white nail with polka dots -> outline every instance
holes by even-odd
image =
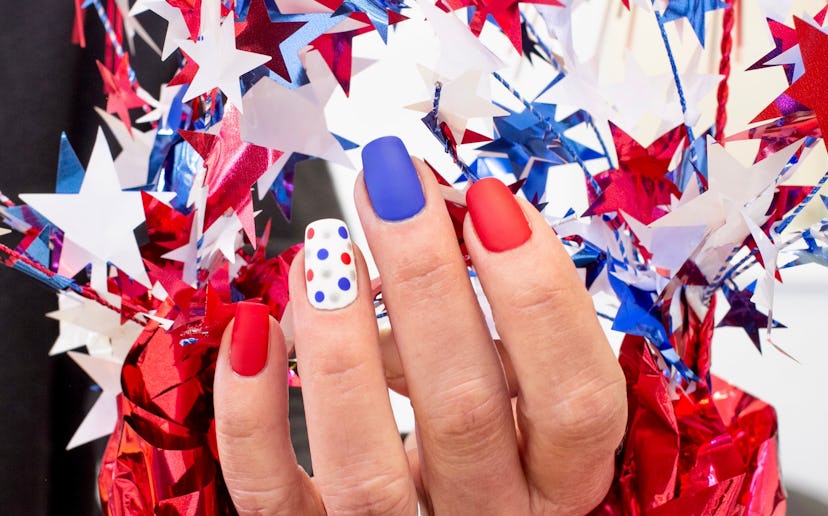
[[[343,221],[336,219],[320,219],[308,225],[305,234],[305,274],[308,300],[315,308],[325,310],[337,310],[350,305],[357,297],[356,271],[352,244],[348,228]]]

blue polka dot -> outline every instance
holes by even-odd
[[[324,301],[325,297],[324,293],[320,291],[317,291],[315,294],[315,299],[317,303],[320,303]]]
[[[344,291],[348,291],[351,287],[351,283],[348,279],[343,277],[339,279],[338,284],[339,288]]]
[[[324,248],[323,248],[318,251],[317,256],[319,260],[324,260],[328,258],[329,254],[328,250]]]
[[[347,239],[348,238],[348,234],[347,230],[344,226],[340,226],[338,230],[339,234],[343,239]]]

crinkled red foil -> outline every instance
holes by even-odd
[[[287,273],[298,248],[293,248],[267,261],[261,248],[231,286],[202,289],[187,297],[189,316],[183,317],[184,301],[170,301],[161,306],[156,315],[177,321],[168,332],[154,322],[148,324],[125,361],[122,374],[123,393],[119,398],[119,422],[107,445],[98,481],[105,515],[145,515],[194,516],[236,513],[222,479],[216,448],[211,387],[221,335],[233,312],[231,300],[261,299],[279,319],[287,301]],[[684,361],[709,382],[697,384],[694,390],[675,388],[657,365],[655,355],[643,338],[628,336],[624,341],[619,359],[627,379],[629,410],[628,432],[618,456],[615,480],[606,498],[592,514],[601,515],[780,515],[785,513],[785,494],[779,475],[776,413],[771,406],[709,374],[714,311],[712,305],[703,321],[689,308],[684,310],[682,329],[674,333],[671,340]]]
[[[786,495],[780,478],[776,412],[771,406],[716,377],[708,374],[714,310],[710,307],[706,318],[702,322],[688,309],[683,332],[674,335],[673,342],[686,361],[710,381],[698,384],[692,392],[675,389],[658,366],[650,347],[643,338],[628,335],[623,342],[619,360],[627,378],[628,408],[628,429],[624,444],[618,455],[615,479],[610,491],[600,506],[593,511],[593,515],[697,515],[720,516],[743,515],[784,515],[786,508]]]
[[[104,514],[115,516],[159,515],[164,516],[201,516],[236,513],[223,481],[216,449],[212,390],[216,358],[223,331],[234,314],[232,302],[241,299],[256,299],[268,305],[276,318],[281,318],[287,301],[287,281],[290,264],[300,247],[296,246],[277,257],[265,260],[263,249],[250,257],[249,263],[229,289],[226,282],[197,291],[187,298],[188,306],[171,299],[159,308],[156,315],[177,321],[170,330],[164,330],[156,321],[148,324],[133,346],[124,363],[121,376],[123,393],[118,398],[119,421],[107,444],[99,475],[99,488]],[[186,307],[187,318],[182,316]]]

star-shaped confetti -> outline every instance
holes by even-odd
[[[759,311],[754,303],[751,299],[753,295],[753,284],[747,288],[743,290],[731,290],[726,293],[726,297],[730,307],[728,311],[718,325],[720,327],[740,327],[746,332],[757,350],[762,351],[759,335],[759,329],[768,327],[769,317]],[[785,326],[774,320],[771,327],[780,328],[785,328]]]
[[[155,130],[145,132],[134,129],[130,132],[126,126],[118,119],[97,108],[95,110],[115,137],[122,150],[114,162],[122,189],[130,189],[143,187],[147,185],[149,180],[148,173],[148,162],[154,143],[156,134]]]
[[[491,17],[510,41],[518,53],[522,52],[523,45],[521,38],[521,24],[519,6],[519,0],[444,0],[443,3],[451,9],[455,10],[465,7],[471,7],[474,13],[469,23],[469,27],[474,35],[480,35],[487,19]],[[558,0],[529,0],[528,2],[536,5],[563,6]]]
[[[140,192],[122,191],[111,155],[103,133],[99,130],[96,142],[80,189],[77,194],[23,194],[21,198],[62,230],[69,245],[65,241],[61,261],[66,276],[72,277],[83,267],[91,262],[95,278],[106,278],[106,263],[111,263],[145,286],[150,286],[133,230],[144,221],[143,205]],[[107,291],[99,285],[99,290]]]
[[[350,162],[346,154],[341,141],[327,129],[324,105],[336,85],[335,79],[329,75],[331,79],[330,84],[325,85],[317,81],[292,89],[272,81],[260,81],[248,91],[244,98],[247,113],[241,120],[241,129],[242,139],[253,144],[281,150],[284,154],[281,160],[261,177],[258,183],[259,198],[263,197],[270,189],[284,165],[294,153],[321,158],[350,167]],[[293,120],[293,124],[289,126],[281,122],[286,119]],[[321,65],[326,66],[317,55]]]
[[[438,116],[439,120],[447,124],[456,140],[462,142],[466,133],[468,122],[473,119],[484,119],[490,127],[492,118],[507,115],[507,111],[493,103],[489,89],[489,77],[478,71],[469,71],[454,79],[442,83]],[[408,108],[427,113],[433,109],[433,96],[425,100],[408,106]],[[433,73],[428,70],[421,68],[421,73],[424,77],[425,84],[432,85],[438,80]]]
[[[388,26],[404,18],[399,14],[403,8],[407,7],[401,0],[344,0],[334,14],[353,13],[365,13],[382,40],[387,43]]]
[[[800,106],[804,106],[814,112],[824,135],[824,128],[828,127],[828,93],[826,89],[826,77],[828,77],[828,57],[824,51],[828,42],[828,34],[799,18],[795,18],[795,26],[805,68],[805,73],[752,121],[756,122],[786,116],[800,110]]]
[[[104,357],[95,357],[90,355],[69,351],[69,355],[90,377],[101,388],[102,392],[68,443],[67,450],[111,434],[118,420],[116,398],[121,392],[121,384],[120,380],[122,363],[120,361]]]
[[[282,21],[274,22],[271,18],[263,0],[255,0],[249,5],[244,21],[236,24],[236,43],[237,49],[271,57],[264,65],[285,80],[290,81],[291,77],[285,64],[280,45],[302,27],[307,21]]]
[[[110,72],[102,63],[96,62],[103,81],[104,92],[107,96],[107,113],[116,113],[131,134],[132,125],[129,113],[130,109],[146,106],[145,100],[139,97],[130,77],[129,55],[125,54],[118,63],[115,73]]]
[[[531,111],[527,108],[519,112],[510,111],[507,116],[494,118],[497,139],[480,147],[481,154],[477,160],[477,166],[495,167],[493,160],[500,160],[504,155],[508,165],[506,168],[518,179],[526,179],[523,190],[527,197],[534,202],[540,201],[546,189],[549,167],[598,158],[601,154],[569,137],[566,133],[574,127],[586,121],[586,113],[577,111],[557,120],[557,105],[534,102]]]
[[[701,46],[704,47],[705,43],[705,21],[706,13],[712,11],[720,9],[727,8],[729,4],[724,0],[670,0],[663,14],[664,20],[669,22],[685,17],[696,35]]]
[[[595,178],[601,189],[601,193],[591,192],[591,196],[598,194],[585,215],[594,215],[615,212],[625,212],[645,224],[649,224],[666,213],[672,197],[679,197],[679,191],[676,185],[666,177],[670,163],[686,135],[684,126],[679,126],[662,135],[646,148],[618,127],[610,125],[618,157],[618,168],[600,174]]]
[[[269,56],[237,49],[233,19],[229,16],[221,23],[208,29],[198,41],[182,41],[181,46],[182,51],[199,66],[185,95],[184,101],[189,101],[218,87],[226,95],[230,103],[242,110],[240,77],[271,60]]]
[[[153,12],[160,17],[167,21],[167,29],[164,44],[161,53],[161,57],[165,60],[174,52],[178,49],[180,41],[188,39],[191,34],[181,10],[175,7],[165,0],[137,0],[129,13],[134,16],[148,10]],[[196,37],[198,28],[196,26]]]
[[[207,198],[204,225],[205,230],[230,210],[238,214],[247,235],[251,242],[255,242],[255,229],[253,219],[251,188],[259,179],[282,155],[281,151],[275,150],[244,142],[241,137],[239,111],[230,106],[225,112],[217,135],[199,132],[181,131],[184,137],[203,158],[206,171]]]

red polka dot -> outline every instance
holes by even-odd
[[[313,280],[314,274],[312,269],[308,269],[306,277],[307,277],[307,281],[309,282]]]
[[[307,239],[312,239],[314,236],[315,232],[313,228],[309,228],[307,232]]]
[[[342,253],[341,258],[342,263],[346,265],[349,265],[351,262],[351,258],[350,254],[346,253]]]

